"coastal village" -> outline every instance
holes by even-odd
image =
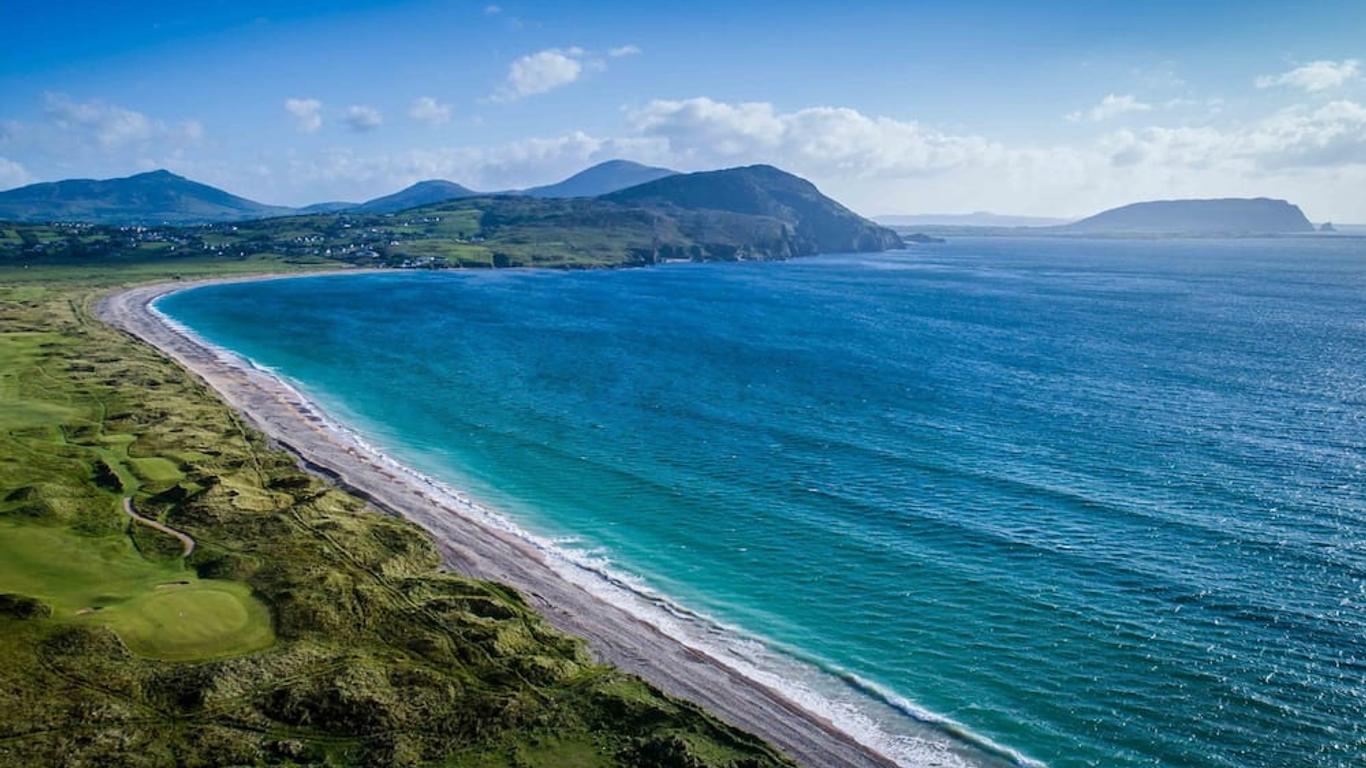
[[[103,226],[84,223],[0,224],[0,259],[11,262],[33,261],[144,258],[148,256],[234,258],[268,255],[296,261],[339,260],[367,266],[404,269],[440,269],[458,265],[440,255],[409,253],[404,244],[429,236],[430,228],[440,224],[443,217],[435,215],[397,217],[390,216],[329,217],[325,225],[320,217],[306,217],[305,221],[278,220],[268,227],[231,224],[208,224],[188,226]],[[451,233],[446,238],[454,245],[482,243],[484,238]]]

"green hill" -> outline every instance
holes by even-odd
[[[292,209],[255,202],[163,170],[158,170],[122,178],[101,180],[77,179],[40,183],[0,192],[0,220],[21,221],[75,221],[119,225],[187,224],[243,220],[288,214]]]
[[[461,185],[446,180],[428,180],[416,183],[400,191],[368,201],[358,206],[353,210],[370,213],[390,213],[411,208],[462,198],[475,196],[477,193]]]
[[[557,183],[523,190],[519,194],[535,197],[590,197],[604,195],[661,178],[674,175],[678,172],[665,168],[648,166],[625,160],[611,160],[593,166],[577,173]]]
[[[358,207],[363,204],[354,202],[340,201],[327,201],[308,205],[297,209],[297,213],[304,214],[329,213],[352,209]]]
[[[902,240],[892,231],[861,217],[820,192],[811,182],[768,165],[756,165],[723,170],[670,176],[606,195],[598,199],[619,204],[642,206],[670,212],[687,212],[681,218],[686,221],[711,211],[775,220],[785,225],[792,255],[846,251],[879,251],[903,246]]]

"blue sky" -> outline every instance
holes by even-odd
[[[422,178],[447,178],[488,191],[551,181],[593,162],[619,156],[689,170],[765,161],[799,172],[864,214],[991,211],[1074,216],[1139,198],[1268,195],[1299,201],[1314,220],[1366,221],[1366,2],[927,3],[476,3],[416,0],[404,2],[133,2],[0,4],[0,188],[72,176],[104,177],[163,167],[266,202],[291,204],[376,196]]]

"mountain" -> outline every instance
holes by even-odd
[[[676,174],[676,171],[664,168],[648,166],[625,160],[611,160],[593,166],[577,173],[557,183],[523,190],[519,194],[535,197],[557,198],[562,197],[596,197]]]
[[[77,179],[40,183],[0,192],[0,220],[23,221],[75,221],[104,224],[191,224],[235,221],[289,214],[293,209],[267,205],[236,196],[211,186],[192,181],[163,169],[127,177],[103,180]]]
[[[998,214],[982,211],[972,213],[950,214],[920,214],[875,216],[872,220],[887,226],[949,226],[972,227],[1037,227],[1065,225],[1072,219]]]
[[[374,213],[389,213],[416,207],[438,203],[461,198],[477,196],[479,193],[453,182],[442,180],[429,180],[416,183],[395,193],[370,200],[352,209],[357,212]]]
[[[682,217],[688,229],[699,225],[688,220],[707,213],[735,214],[780,222],[789,234],[791,255],[847,251],[874,251],[903,247],[903,243],[896,233],[859,216],[820,192],[811,182],[768,165],[755,165],[716,171],[672,175],[597,198],[619,204],[657,208],[667,211],[692,212],[694,217]]]
[[[361,205],[360,203],[341,201],[330,201],[313,204],[296,209],[295,212],[301,214],[312,214],[331,213],[355,208]]]
[[[1221,199],[1169,200],[1136,203],[1108,210],[1055,229],[1060,232],[1091,234],[1221,234],[1238,235],[1310,232],[1314,229],[1299,207],[1283,200],[1264,198],[1227,198]]]

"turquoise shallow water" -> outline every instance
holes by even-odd
[[[598,273],[490,272],[357,275],[207,287],[169,296],[158,307],[204,336],[284,375],[364,436],[419,469],[470,491],[517,521],[683,605],[769,641],[772,647],[844,682],[826,691],[896,735],[923,709],[1050,766],[1349,766],[1366,762],[1366,244],[1355,240],[1163,241],[960,240],[903,253],[822,257],[775,264],[688,265]]]

